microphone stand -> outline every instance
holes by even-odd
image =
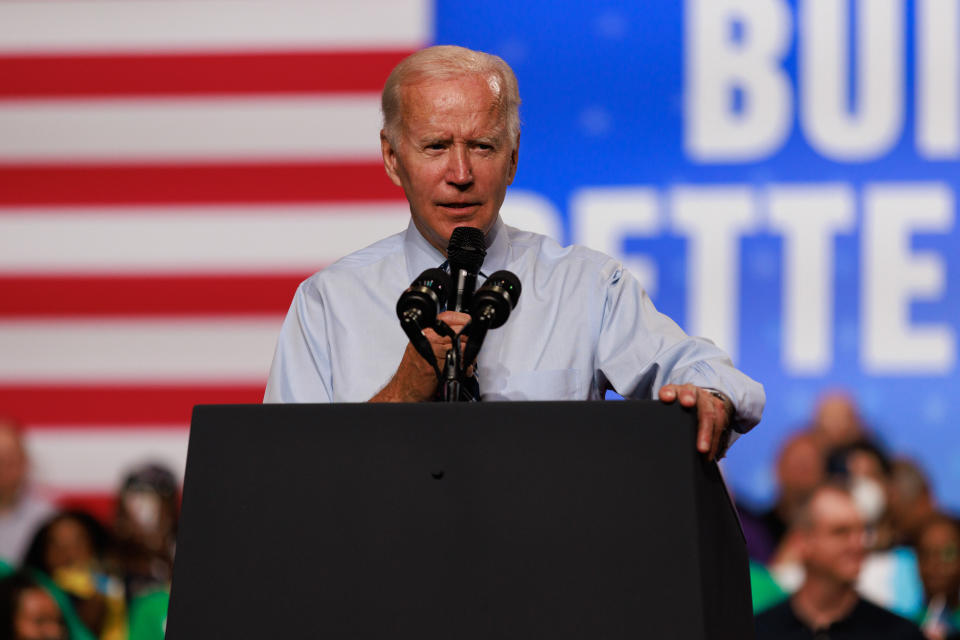
[[[459,371],[459,360],[453,348],[447,354],[441,380],[442,385],[442,400],[445,402],[457,402],[461,401],[460,395],[461,389],[461,375]]]
[[[435,330],[440,334],[451,338],[452,348],[447,352],[442,372],[438,370],[438,376],[441,386],[441,398],[443,402],[457,402],[470,401],[475,399],[464,400],[461,396],[465,371],[460,346],[459,336],[447,325],[441,321],[437,321]]]

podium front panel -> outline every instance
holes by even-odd
[[[694,415],[678,407],[651,402],[548,403],[197,406],[192,423],[167,638],[329,637],[334,638],[752,638],[746,550],[717,469],[696,452]]]

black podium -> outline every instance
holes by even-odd
[[[738,521],[717,469],[696,452],[694,415],[678,407],[649,402],[199,406],[193,416],[167,634],[169,640],[233,638],[494,639],[753,638],[747,556]]]

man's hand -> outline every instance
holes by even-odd
[[[659,392],[659,399],[665,403],[671,403],[678,400],[682,407],[697,408],[698,422],[697,448],[701,453],[705,453],[710,461],[722,459],[729,443],[729,432],[733,409],[731,404],[714,395],[709,391],[691,384],[679,385],[669,384],[662,387]]]
[[[372,398],[370,402],[420,402],[430,400],[435,394],[438,382],[435,370],[416,350],[412,344],[408,342],[397,370],[390,382]],[[442,371],[447,353],[452,347],[451,337],[438,335],[431,327],[422,332],[430,343],[438,365]],[[445,311],[437,315],[438,319],[446,323],[458,335],[470,320],[469,314],[450,311]],[[465,344],[467,338],[461,335],[461,350]],[[472,375],[472,371],[468,369],[467,375]]]

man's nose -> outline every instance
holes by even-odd
[[[472,169],[468,149],[462,145],[454,145],[450,151],[446,178],[447,182],[463,189],[473,183]]]

